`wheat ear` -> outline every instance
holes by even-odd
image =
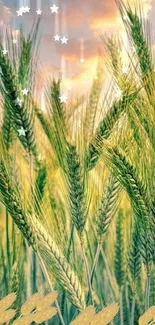
[[[39,247],[44,249],[44,253],[45,251],[51,259],[52,263],[52,265],[55,271],[54,274],[59,284],[65,289],[73,304],[79,308],[81,310],[85,308],[85,301],[84,294],[83,294],[81,286],[77,277],[73,271],[70,267],[66,260],[62,255],[60,251],[55,243],[51,237],[47,232],[45,229],[35,217],[33,217],[33,226],[35,227],[36,231],[36,237],[38,240],[38,245]]]

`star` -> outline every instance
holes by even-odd
[[[17,16],[22,16],[23,14],[23,9],[21,8],[17,11],[15,12],[17,12]]]
[[[127,16],[125,14],[123,17],[123,20],[127,20]]]
[[[25,90],[22,90],[23,95],[26,95],[27,97],[29,90],[27,89],[23,89]]]
[[[19,136],[25,136],[25,131],[23,127],[20,127],[22,128],[16,131],[19,133]]]
[[[84,63],[84,59],[82,57],[80,60],[81,63]]]
[[[122,95],[122,91],[119,87],[119,89],[117,89],[116,96],[118,98]]]
[[[24,9],[24,13],[29,13],[30,9],[30,8],[26,6]]]
[[[122,71],[125,75],[126,73],[127,75],[128,69],[127,67],[123,67],[122,70]]]
[[[19,105],[20,106],[22,102],[23,101],[18,98],[20,97],[17,97],[15,101],[14,100],[15,106]]]
[[[54,36],[55,41],[59,41],[60,40],[60,36],[59,35],[55,35],[57,36]]]
[[[59,98],[61,102],[62,103],[66,103],[67,99],[67,98],[63,93],[63,95],[59,97]]]
[[[54,4],[51,8],[50,6],[51,12],[52,13],[57,13],[57,12],[59,8],[60,7],[58,7]]]
[[[64,37],[61,39],[62,43],[63,44],[67,44],[68,39],[65,37]]]
[[[43,12],[39,9],[36,11],[37,15],[41,15],[42,13]]]
[[[12,40],[13,44],[16,44],[18,42],[16,41],[18,40],[14,39]]]
[[[2,52],[5,56],[8,52],[5,48]]]

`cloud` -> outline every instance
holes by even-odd
[[[4,24],[8,24],[9,21],[12,15],[12,14],[9,8],[5,6],[0,3],[0,20],[1,24],[3,22]]]
[[[80,40],[76,38],[73,38],[68,40],[68,44],[64,44],[58,43],[56,45],[56,49],[57,53],[61,56],[62,55],[68,60],[71,62],[78,61],[80,61]],[[90,59],[98,55],[101,48],[101,44],[100,40],[93,38],[84,41],[84,59]]]
[[[79,24],[85,24],[86,27],[87,23],[92,29],[96,26],[96,22],[98,21],[103,22],[110,22],[114,20],[118,15],[119,13],[116,5],[114,0],[94,1],[96,0],[83,0],[75,1],[69,0],[68,3],[66,12],[67,14],[67,20],[72,26],[76,26]]]

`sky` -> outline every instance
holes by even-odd
[[[14,30],[18,30],[21,23],[23,24],[25,32],[29,31],[37,14],[36,12],[39,8],[42,12],[41,14],[40,33],[41,36],[39,57],[43,67],[43,78],[45,79],[51,76],[58,76],[63,70],[63,77],[69,88],[87,88],[96,72],[97,59],[100,52],[105,55],[103,46],[100,35],[122,37],[124,42],[125,33],[121,17],[114,0],[10,0],[0,0],[0,26],[5,25],[9,25]],[[153,24],[153,17],[155,14],[155,0],[137,0],[144,6],[144,10],[148,12],[149,18]],[[16,11],[23,6],[29,6],[30,12],[18,17]],[[61,38],[65,37],[68,38],[67,44],[62,44],[62,41],[55,41],[54,37],[57,33]],[[50,7],[55,4],[58,8],[58,13],[51,13]],[[132,4],[135,0],[128,0]]]

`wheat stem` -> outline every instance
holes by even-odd
[[[121,287],[120,294],[120,325],[124,325],[124,321],[123,308],[122,294],[123,292],[122,293],[122,289]]]
[[[53,291],[53,287],[51,281],[51,280],[48,273],[42,258],[39,252],[36,253],[39,261],[42,268],[42,270],[44,274],[44,275],[48,282],[51,290]],[[60,308],[57,300],[55,300],[55,302],[58,312],[59,317],[62,325],[66,325],[65,324]]]
[[[85,252],[84,243],[82,239],[81,242],[81,249],[82,255],[84,262],[86,273],[88,287],[88,291],[90,296],[91,304],[93,305],[92,289],[90,275],[90,274],[87,258]]]
[[[97,247],[96,253],[95,256],[93,265],[91,273],[91,279],[90,277],[91,286],[93,284],[93,280],[94,278],[95,272],[97,265],[99,256],[102,246],[102,245],[100,242]]]
[[[150,273],[148,269],[147,272],[146,284],[145,289],[145,311],[149,309],[149,305],[150,293]]]
[[[134,325],[134,319],[135,309],[135,305],[136,301],[135,292],[133,294],[132,300],[131,313],[131,320],[130,324],[133,325]]]
[[[105,267],[107,275],[109,282],[113,295],[113,296],[116,302],[117,298],[116,295],[115,291],[116,293],[115,287],[116,289],[116,282],[114,286],[114,281],[113,281],[111,272],[109,264],[107,258],[103,249],[102,247],[101,249],[101,253],[103,258],[104,264],[105,262]]]

